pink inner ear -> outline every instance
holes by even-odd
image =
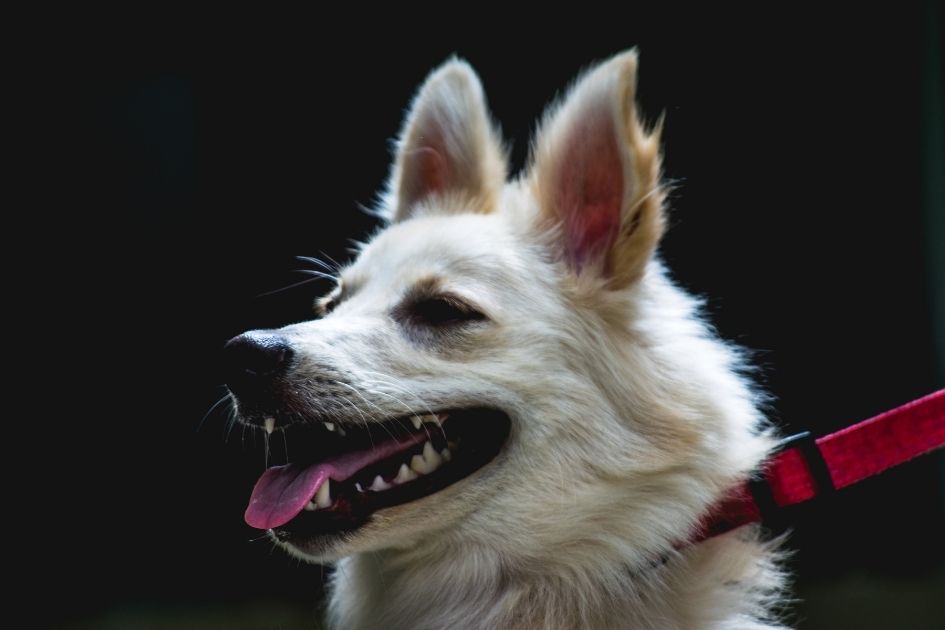
[[[442,153],[431,145],[417,148],[410,157],[414,162],[415,175],[417,180],[416,198],[421,198],[431,194],[444,191],[450,183],[447,163]]]
[[[623,199],[623,169],[614,122],[608,108],[600,107],[571,130],[565,142],[557,180],[558,190],[558,206],[565,232],[567,255],[578,271],[586,265],[600,261],[613,245],[619,232]]]
[[[445,192],[457,185],[457,175],[454,157],[449,154],[442,129],[435,123],[428,121],[422,125],[422,131],[418,133],[413,146],[404,156],[403,174],[401,195],[403,200],[409,205],[417,203],[432,195]]]

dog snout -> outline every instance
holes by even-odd
[[[224,361],[227,385],[238,398],[253,397],[267,390],[272,382],[286,372],[294,353],[287,339],[276,331],[251,331],[234,337],[224,345]]]

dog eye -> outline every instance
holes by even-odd
[[[418,323],[429,326],[440,327],[454,325],[472,321],[485,320],[485,315],[475,309],[467,303],[457,298],[450,296],[437,296],[418,301],[412,305],[410,314],[412,319]]]

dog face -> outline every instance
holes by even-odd
[[[634,105],[637,58],[632,50],[591,69],[543,120],[529,166],[520,178],[508,182],[503,149],[487,112],[479,80],[467,64],[452,60],[431,74],[419,92],[405,123],[382,210],[388,223],[338,275],[338,287],[320,302],[321,318],[276,330],[246,333],[228,343],[229,380],[243,423],[285,432],[293,464],[267,470],[255,487],[246,515],[248,524],[267,530],[289,551],[312,561],[332,560],[365,550],[396,549],[406,553],[432,553],[451,544],[492,549],[521,565],[546,560],[550,550],[573,563],[588,545],[619,545],[642,558],[685,536],[711,501],[755,463],[766,446],[751,432],[758,419],[748,390],[732,369],[734,353],[708,336],[693,314],[694,303],[671,284],[653,255],[664,224],[658,134],[642,126]]]

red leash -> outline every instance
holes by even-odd
[[[891,467],[945,445],[945,388],[897,408],[815,440],[807,432],[788,438],[768,461],[761,478],[745,484],[715,509],[692,542],[698,542],[752,522],[771,523],[778,520],[778,509],[821,497],[880,473]]]

